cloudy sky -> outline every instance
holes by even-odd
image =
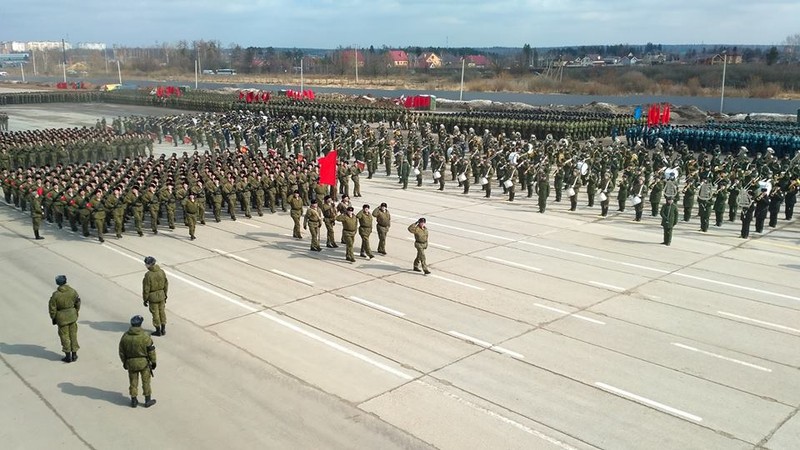
[[[128,0],[32,0],[20,1],[6,0],[0,6],[0,41],[67,40],[71,42],[104,42],[108,44],[143,45],[184,40],[217,40],[226,45],[316,48],[335,48],[341,46],[441,46],[460,47],[521,46],[526,43],[539,47],[596,44],[643,44],[647,42],[667,44],[779,44],[789,35],[800,33],[800,1],[796,0],[374,0]]]

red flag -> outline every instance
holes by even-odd
[[[332,150],[323,157],[318,159],[320,166],[320,177],[319,182],[320,184],[334,186],[336,182],[337,158],[337,150]]]
[[[668,124],[670,120],[670,106],[667,102],[664,106],[662,114],[662,119],[661,123],[664,124]]]

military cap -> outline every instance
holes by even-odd
[[[55,277],[55,281],[58,286],[61,286],[66,284],[67,283],[67,279],[65,275],[59,275]]]
[[[156,259],[155,258],[151,256],[147,256],[146,258],[145,256],[144,263],[147,265],[152,265],[156,263]]]
[[[130,320],[130,324],[135,327],[140,327],[145,319],[140,315],[134,315]]]

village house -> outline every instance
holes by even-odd
[[[420,54],[415,61],[414,67],[420,69],[434,69],[442,67],[442,63],[441,58],[434,53],[430,52]]]
[[[388,53],[389,63],[390,67],[401,68],[408,68],[409,64],[409,60],[408,56],[406,52],[402,50],[389,50]]]

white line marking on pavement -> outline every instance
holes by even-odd
[[[290,329],[314,340],[349,355],[392,374],[406,380],[412,380],[414,377],[407,374],[385,364],[375,360],[367,356],[352,350],[340,344],[327,339],[284,320],[273,316],[262,311],[258,315]]]
[[[165,273],[169,276],[184,282],[196,288],[236,305],[251,312],[257,311],[258,309],[234,299],[188,279],[171,271],[165,270]],[[109,246],[103,246],[103,247],[128,258],[137,261],[141,261],[140,259]]]
[[[708,282],[721,285],[758,293],[765,294],[797,301],[800,301],[800,297],[797,297],[779,293],[754,288],[710,279],[680,273],[672,273],[672,275]]]
[[[350,299],[356,302],[370,307],[390,314],[396,316],[400,317],[404,317],[405,313],[380,305],[358,297],[354,296],[349,296]]]
[[[723,360],[735,363],[759,370],[767,372],[772,372],[771,369],[760,366],[735,359],[716,354],[702,350],[682,344],[678,343],[672,343],[674,346],[688,350],[696,352],[709,356]]]
[[[717,311],[718,314],[739,319],[763,325],[783,330],[790,331],[796,333],[800,333],[800,330],[782,325],[772,323],[734,314],[721,311]]]
[[[604,390],[649,406],[653,407],[677,416],[698,422],[704,420],[700,417],[675,408],[669,406],[626,391],[601,382],[595,382],[594,385]]]
[[[414,382],[430,388],[468,407],[483,413],[502,422],[541,439],[565,450],[577,450],[576,448],[545,434],[488,409],[471,402],[457,395],[439,388],[423,381],[417,380]]]
[[[242,220],[237,220],[233,222],[236,223],[251,227],[256,228],[261,228],[260,226],[248,223]]]
[[[475,344],[482,347],[495,351],[499,353],[503,353],[518,359],[524,359],[523,355],[504,348],[499,346],[496,346],[488,342],[454,331],[448,331],[448,334],[458,338]]]
[[[288,328],[326,345],[370,364],[383,370],[406,380],[411,380],[415,377],[413,377],[373,359],[345,347],[341,345],[310,332],[279,318],[274,317],[262,311],[256,314]],[[251,312],[259,311],[258,309],[245,304],[225,295],[214,291],[208,288],[169,271],[165,271],[168,275],[238,306]],[[138,261],[139,259],[111,247],[106,246],[104,247],[128,258]]]
[[[535,267],[510,261],[504,260],[499,258],[488,256],[484,256],[484,260],[485,259],[520,268],[533,271],[540,272],[542,271],[542,269]]]
[[[455,280],[454,280],[436,275],[431,275],[431,277],[439,279],[470,288],[482,291],[486,289],[476,286],[472,285]]]
[[[619,287],[617,286],[604,283],[595,281],[589,281],[589,283],[597,286],[609,289],[614,291],[623,292],[625,291],[625,288]]]
[[[211,249],[211,250],[224,256],[232,258],[238,260],[242,262],[248,262],[249,260],[233,254],[219,249]]]
[[[451,247],[439,244],[429,243],[430,246],[444,249],[448,250],[452,248]],[[407,240],[415,241],[414,240],[414,238],[410,237],[408,237]]]
[[[270,271],[274,273],[285,277],[301,283],[309,285],[313,285],[315,283],[314,282],[285,272],[275,269],[270,269]]]
[[[570,316],[583,320],[593,323],[601,325],[605,325],[606,323],[598,320],[581,315],[577,314],[570,313],[567,311],[537,303],[534,303],[535,306]]]

